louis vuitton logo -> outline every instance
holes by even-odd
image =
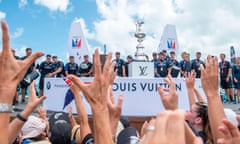
[[[139,66],[140,72],[139,76],[144,76],[148,75],[147,70],[148,67],[146,66]]]

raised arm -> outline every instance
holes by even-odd
[[[202,96],[198,89],[195,87],[194,88],[194,92],[198,102],[207,103],[207,102]]]
[[[194,95],[194,90],[195,82],[196,72],[192,70],[191,72],[186,73],[185,79],[185,83],[187,88],[189,103],[189,110],[192,106],[192,105],[196,103],[196,101]]]
[[[208,56],[206,60],[205,61],[206,68],[203,67],[203,65],[200,66],[201,70],[201,80],[202,86],[206,96],[207,96],[208,106],[208,111],[209,119],[212,135],[213,135],[214,143],[216,143],[218,138],[225,138],[225,137],[219,130],[218,132],[218,127],[222,125],[222,119],[226,118],[223,108],[219,93],[218,72],[218,61],[217,57],[214,57]]]
[[[10,46],[10,40],[7,23],[3,21],[1,21],[2,35],[2,50],[0,56],[0,77],[1,81],[0,86],[0,104],[2,105],[6,105],[10,108],[12,104],[12,100],[14,96],[16,91],[17,85],[23,78],[29,66],[39,57],[43,55],[43,53],[36,53],[30,56],[24,60],[23,61],[17,60],[13,57]],[[9,142],[8,139],[8,129],[10,117],[10,112],[1,112],[0,115],[0,124],[1,122],[0,129],[0,137],[1,143],[5,144]]]
[[[80,94],[80,90],[78,86],[77,88],[77,85],[74,85],[74,84],[70,86],[72,92],[73,92],[75,99],[75,103],[78,115],[78,118],[80,123],[80,127],[81,141],[86,137],[84,136],[88,136],[87,135],[92,133],[90,128],[89,126],[87,113],[85,108],[83,104],[82,97]],[[74,77],[73,75],[74,79],[78,80],[79,78],[75,76]]]
[[[73,79],[73,76],[69,75],[68,77],[71,81],[72,79],[73,84],[78,86],[82,91],[84,95],[89,103],[91,107],[93,115],[94,133],[95,143],[100,144],[113,144],[112,136],[109,119],[109,113],[107,105],[107,91],[111,82],[111,78],[113,74],[114,66],[111,62],[112,54],[108,54],[104,67],[103,72],[101,70],[101,65],[98,48],[96,51],[95,49],[94,60],[95,60],[94,65],[95,75],[92,83],[90,84],[85,84],[79,80]]]
[[[41,96],[39,99],[36,95],[36,92],[34,86],[34,81],[30,86],[30,93],[27,105],[24,109],[20,114],[18,114],[17,118],[14,119],[10,124],[8,128],[8,135],[9,143],[13,143],[13,142],[20,132],[22,127],[24,124],[25,123],[24,120],[20,120],[22,119],[18,117],[21,117],[26,120],[38,106],[39,104],[43,102],[43,100],[47,97],[45,96]]]

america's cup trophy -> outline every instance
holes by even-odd
[[[135,36],[137,39],[138,45],[136,46],[135,59],[135,60],[139,61],[143,61],[146,60],[146,54],[144,52],[144,45],[143,47],[142,43],[146,35],[143,31],[142,33],[142,25],[145,23],[142,21],[137,21],[136,24],[136,31]]]

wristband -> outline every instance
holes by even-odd
[[[27,120],[27,119],[22,117],[19,112],[16,117],[23,122],[26,122]]]
[[[13,109],[12,105],[3,103],[0,103],[0,113],[12,113],[13,111]]]

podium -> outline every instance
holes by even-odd
[[[154,78],[154,62],[137,61],[135,61],[133,62],[128,65],[128,71],[129,77],[134,77],[149,78]]]

